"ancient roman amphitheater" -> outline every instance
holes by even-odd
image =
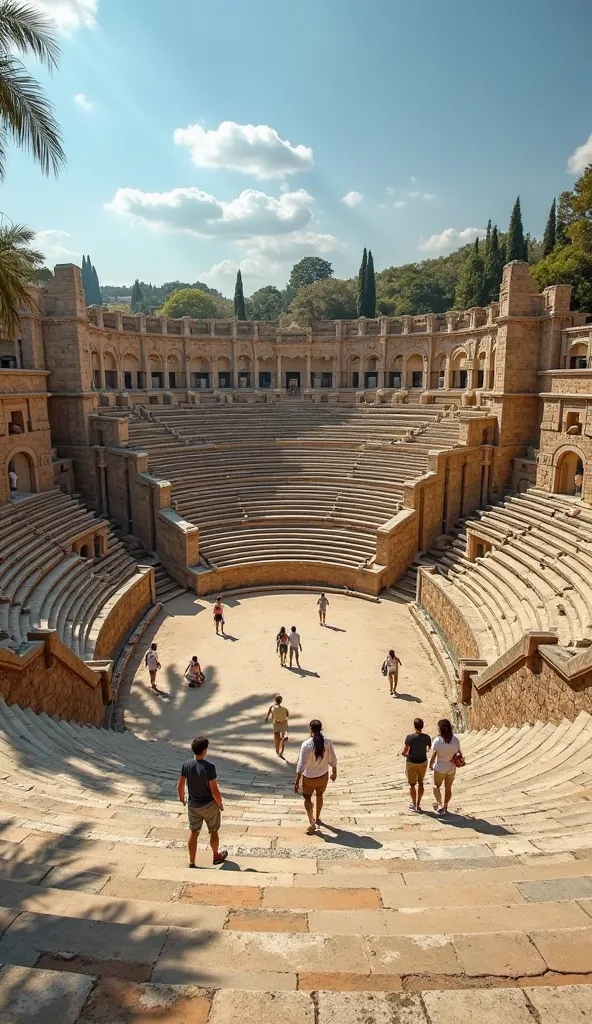
[[[85,308],[78,267],[63,264],[23,314],[21,338],[0,347],[0,1024],[222,1024],[278,1018],[286,1024],[499,1024],[571,1024],[592,1019],[592,359],[592,322],[570,309],[570,287],[560,284],[539,294],[524,262],[506,265],[498,304],[442,315],[318,323],[311,329],[260,322],[169,320]],[[442,714],[453,719],[468,764],[458,772],[448,818],[433,814],[428,791],[422,816],[408,810],[401,746],[418,712],[432,735]],[[202,840],[196,871],[187,869],[185,812],[176,798],[176,782],[191,736],[209,734],[224,801],[223,841],[230,858],[216,868]],[[340,774],[328,791],[323,826],[306,836],[302,802],[293,792],[295,752],[313,715],[321,716],[338,752]],[[276,757],[264,714],[278,689],[292,714],[286,762]],[[301,670],[280,669],[275,653],[275,632],[296,622],[302,638]],[[402,660],[398,697],[390,698],[379,665],[391,645]],[[162,664],[156,694],[149,687],[142,655],[155,640]],[[196,652],[208,677],[202,690],[188,691],[182,671]],[[215,637],[211,603],[223,595],[227,635]],[[315,601],[321,589],[330,597],[326,628],[319,627]]]

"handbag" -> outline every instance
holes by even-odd
[[[464,767],[466,764],[466,762],[461,752],[462,751],[457,751],[452,758],[452,763],[458,768]]]
[[[198,678],[199,682],[198,681],[198,685],[202,685],[206,680],[206,677],[204,673],[200,671]]]
[[[386,660],[385,660],[382,666],[381,671],[382,674],[385,678],[388,674],[388,668]]]

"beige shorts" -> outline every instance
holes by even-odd
[[[304,776],[302,778],[302,793],[304,797],[309,797],[316,793],[322,795],[325,791],[328,784],[329,775],[328,772],[324,775],[317,778],[308,778]]]
[[[456,774],[456,767],[453,767],[451,771],[445,772],[441,772],[437,770],[434,770],[434,785],[439,788],[447,778],[451,783],[454,779]]]
[[[427,769],[427,760],[423,763],[418,763],[406,762],[406,773],[407,779],[410,785],[416,785],[423,782]]]
[[[287,722],[285,723],[277,722],[279,723],[273,722],[273,729],[274,733],[278,733],[284,735],[288,730],[288,726]]]
[[[208,804],[200,807],[193,807],[188,804],[188,811],[189,827],[192,832],[200,832],[204,821],[210,834],[220,830],[221,822],[221,812],[219,806],[214,800]]]

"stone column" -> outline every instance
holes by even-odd
[[[103,316],[104,314],[104,310],[102,306],[98,306],[96,309],[96,326],[100,328],[104,328],[104,320]]]
[[[472,390],[476,387],[475,374],[475,366],[473,360],[467,360],[466,364],[467,376],[467,381],[466,390]]]
[[[105,390],[105,375],[103,357],[103,353],[102,348],[99,348],[99,383],[98,387],[101,391]]]
[[[306,380],[304,386],[307,389],[311,388],[312,384],[311,379],[311,351],[309,347],[306,352]]]
[[[278,344],[277,351],[277,373],[276,388],[283,388],[282,379],[281,351],[281,350]]]
[[[450,357],[451,356],[447,355],[445,363],[444,376],[444,390],[449,390],[451,386],[451,376]]]
[[[18,339],[14,339],[13,346],[14,344],[14,354],[16,365],[16,367],[20,369],[22,365],[21,356],[20,343]]]
[[[115,310],[115,322],[116,328],[115,328],[117,332],[122,333],[123,331],[122,318],[123,314],[121,310]]]
[[[141,368],[143,384],[143,389],[146,390],[150,387],[148,363],[147,352],[146,347],[147,343],[145,339],[141,337],[140,341],[141,349]]]
[[[160,317],[160,332],[163,336],[168,334],[168,317]]]

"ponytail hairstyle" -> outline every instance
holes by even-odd
[[[451,722],[447,719],[443,719],[438,722],[439,735],[444,739],[445,743],[450,743],[453,735]]]
[[[310,729],[313,739],[315,758],[317,760],[322,760],[325,752],[325,739],[322,732],[322,724],[320,720],[315,719],[310,722]]]

